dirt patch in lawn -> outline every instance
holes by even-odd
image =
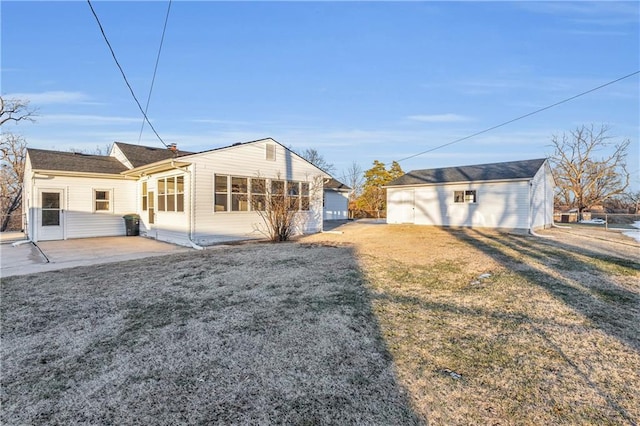
[[[446,229],[433,227],[352,223],[337,229],[344,233],[308,236],[303,241],[355,247],[371,293],[373,309],[403,385],[408,390],[416,411],[432,424],[462,425],[475,424],[637,424],[640,418],[640,395],[636,389],[640,379],[640,267],[638,260],[640,245],[616,234],[604,235],[583,234],[577,229],[544,231],[552,239],[502,233],[490,230]]]
[[[393,365],[373,312],[364,279],[351,248],[292,244],[253,244],[105,265],[64,270],[2,280],[2,380],[0,424],[8,424],[422,424],[422,419],[414,413],[404,389],[397,383]]]

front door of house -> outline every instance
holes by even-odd
[[[64,189],[42,189],[39,193],[40,208],[38,210],[38,240],[60,240],[64,239]]]

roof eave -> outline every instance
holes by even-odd
[[[188,166],[192,164],[191,162],[181,161],[172,158],[145,165],[121,172],[121,175],[126,176],[131,176],[139,178],[139,177],[152,174],[159,173]]]
[[[532,176],[528,177],[505,179],[494,179],[484,180],[462,181],[443,182],[433,183],[417,183],[413,184],[393,185],[383,185],[382,188],[414,187],[438,186],[447,185],[470,184],[496,183],[504,183],[522,181],[528,181],[534,178]]]
[[[44,177],[55,176],[76,177],[80,177],[84,178],[91,177],[107,179],[125,179],[128,177],[116,172],[114,173],[86,172],[62,170],[40,169],[32,169],[32,173],[35,175],[44,175]]]

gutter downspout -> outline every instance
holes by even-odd
[[[171,163],[171,167],[175,169],[180,170],[184,172],[189,175],[189,204],[188,227],[188,232],[187,236],[191,247],[197,250],[205,250],[205,247],[199,245],[193,241],[193,237],[195,226],[195,197],[193,175],[191,171],[188,167],[183,168],[175,166],[175,160],[172,159]]]

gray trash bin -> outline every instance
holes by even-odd
[[[139,230],[140,216],[136,214],[128,214],[122,217],[125,219],[126,236],[139,236]]]

